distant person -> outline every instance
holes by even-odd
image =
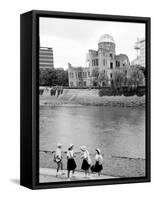
[[[91,161],[89,153],[85,146],[84,146],[80,147],[80,148],[82,152],[82,156],[81,157],[83,160],[81,168],[83,171],[84,169],[85,175],[86,178],[88,174],[89,176],[90,174],[90,170],[89,170],[91,165]]]
[[[61,93],[61,91],[59,87],[57,90],[57,98]]]
[[[101,174],[102,169],[103,171],[103,156],[101,155],[101,151],[98,147],[96,150],[95,160],[95,164],[94,165],[93,164],[91,168],[92,174],[94,172],[98,173],[98,176],[102,175]]]
[[[75,171],[76,167],[76,163],[74,159],[74,150],[73,152],[74,145],[72,144],[71,143],[68,149],[67,156],[67,167],[68,173],[67,176],[69,181],[70,179],[70,173],[72,170],[72,176],[74,176]]]
[[[56,178],[58,176],[60,168],[61,170],[61,175],[63,175],[64,174],[63,169],[63,162],[62,158],[63,160],[62,153],[62,144],[58,143],[60,144],[57,144],[57,148],[54,156],[54,161],[55,161],[57,165],[57,169]]]

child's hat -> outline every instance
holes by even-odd
[[[57,147],[61,147],[62,145],[63,144],[59,143],[58,142]]]
[[[96,148],[96,151],[99,153],[101,153],[101,150],[98,148]]]
[[[79,148],[83,151],[87,150],[86,149],[86,146],[82,146]]]
[[[71,148],[75,145],[73,144],[71,144],[70,143],[69,148]]]

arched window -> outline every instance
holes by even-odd
[[[113,63],[111,61],[110,65],[110,69],[113,69]]]
[[[96,64],[98,67],[98,59],[96,59]]]

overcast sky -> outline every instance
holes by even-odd
[[[65,69],[68,68],[67,64],[68,62],[72,64],[72,66],[79,66],[86,67],[86,54],[90,48],[91,49],[98,50],[98,41],[102,34],[108,34],[112,35],[115,41],[116,45],[116,54],[121,54],[119,53],[127,54],[131,62],[135,58],[136,54],[134,47],[134,42],[139,38],[145,38],[145,25],[140,23],[133,23],[111,22],[102,21],[84,20],[76,20],[52,18],[46,18],[40,17],[40,42],[41,46],[46,47],[52,47],[54,55],[54,64],[55,68],[61,67]]]

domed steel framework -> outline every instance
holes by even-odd
[[[114,39],[111,35],[107,34],[105,34],[101,36],[99,40],[99,43],[107,42],[111,43],[115,43]]]

